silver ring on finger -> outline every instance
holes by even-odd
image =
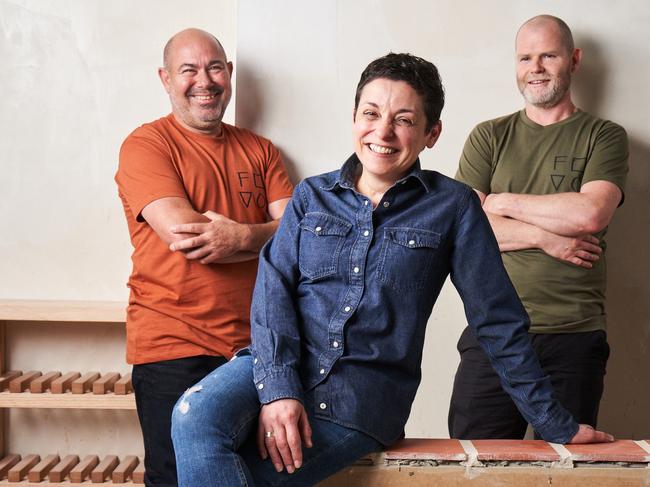
[[[264,437],[267,438],[273,438],[274,436],[274,432],[272,431],[265,431],[264,433]]]

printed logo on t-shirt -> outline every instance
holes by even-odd
[[[241,171],[237,172],[240,188],[239,194],[241,201],[246,208],[253,206],[260,208],[266,208],[267,202],[264,182],[261,174],[253,172]]]
[[[570,181],[571,190],[578,192],[580,191],[581,183],[587,161],[587,157],[580,157],[559,155],[554,157],[553,166],[553,173],[550,175],[552,184],[557,192],[566,191],[566,190],[561,189],[563,182],[566,180]]]

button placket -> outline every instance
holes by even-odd
[[[322,417],[331,417],[331,398],[329,392],[329,386],[326,382],[314,388],[314,406],[316,415]]]

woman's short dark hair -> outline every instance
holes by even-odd
[[[444,103],[444,89],[437,69],[434,64],[419,57],[406,53],[390,53],[373,61],[365,68],[358,83],[355,96],[355,111],[358,107],[362,90],[367,84],[376,79],[384,78],[396,81],[403,81],[410,85],[422,99],[427,120],[426,131],[430,131],[439,120]]]

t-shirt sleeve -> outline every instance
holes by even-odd
[[[492,138],[490,124],[486,122],[478,125],[472,130],[465,143],[461,156],[458,169],[455,178],[460,181],[485,194],[491,194],[490,184],[492,172]]]
[[[173,163],[170,151],[162,137],[153,131],[142,127],[127,137],[120,150],[119,165],[115,178],[120,192],[138,221],[143,221],[141,214],[142,209],[151,202],[164,197],[188,197],[180,177]]]
[[[267,194],[267,198],[269,203],[286,198],[291,197],[293,190],[293,185],[288,176],[279,151],[270,141],[265,141],[267,145],[266,150],[266,160],[265,183]]]
[[[595,143],[586,165],[582,180],[583,185],[591,181],[603,180],[611,182],[619,187],[623,194],[628,171],[629,170],[628,163],[629,152],[627,135],[624,129],[620,126],[610,121],[606,121],[598,132]]]

